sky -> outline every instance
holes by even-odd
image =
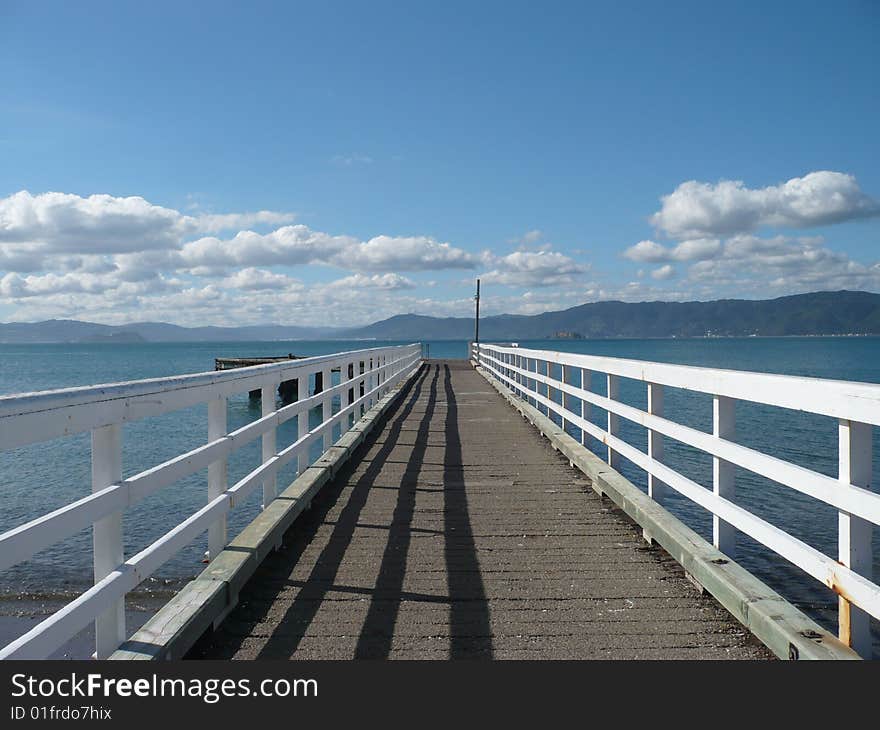
[[[829,289],[880,290],[880,7],[878,0],[772,2],[381,2],[40,2],[0,0],[0,322],[69,318],[108,323],[357,325],[408,312],[441,316],[471,316],[475,278],[481,278],[481,313],[535,313],[595,301],[750,299]]]

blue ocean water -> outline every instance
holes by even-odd
[[[325,354],[401,342],[277,342],[0,345],[0,393],[7,394],[213,370],[214,357]],[[521,341],[521,346],[694,365],[880,383],[880,338],[853,337],[731,338],[652,340]],[[0,453],[0,533],[89,493],[90,474],[88,434]],[[835,477],[837,473],[837,423],[834,419],[740,402],[736,408],[737,442]],[[836,554],[837,516],[834,510],[806,496],[739,469],[736,501],[830,556]],[[0,574],[0,594],[67,595],[91,584],[91,536],[87,530]],[[206,407],[199,406],[124,426],[124,476],[129,476],[203,443],[207,436]],[[125,519],[126,555],[133,555],[206,501],[206,474],[200,473],[162,490],[128,512]],[[828,627],[835,626],[836,598],[829,590],[745,536],[739,536],[737,560]],[[667,388],[665,416],[711,433],[711,397]],[[668,438],[664,457],[671,467],[710,489],[712,481],[712,458]],[[164,566],[151,585],[175,584],[200,572],[205,545],[204,537]],[[673,493],[667,507],[704,536],[711,537],[711,516]],[[258,440],[235,454],[229,465],[230,484],[252,470],[261,461]],[[229,425],[232,430],[259,417],[259,406],[244,394],[229,400]],[[260,507],[258,489],[249,501],[231,513],[229,528],[233,535],[250,521]],[[644,383],[622,380],[620,398],[629,404],[645,409],[647,399]],[[430,357],[465,357],[467,346],[464,341],[431,341]],[[622,437],[644,450],[647,443],[646,430],[622,420]],[[621,471],[642,489],[647,488],[644,472],[624,460]],[[280,430],[279,445],[295,440],[295,419]],[[880,477],[880,429],[875,429],[875,485]],[[880,530],[875,530],[875,575],[880,577]],[[603,425],[606,413],[594,407],[590,418]],[[294,477],[290,466],[278,479],[283,487]],[[595,377],[592,388],[604,395],[604,379]],[[592,441],[589,447],[602,456],[604,447]]]

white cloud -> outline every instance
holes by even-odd
[[[180,250],[177,265],[184,267],[211,267],[215,268],[245,266],[264,266],[279,265],[294,266],[326,261],[344,249],[357,244],[354,239],[342,236],[334,236],[314,231],[303,225],[293,225],[279,228],[267,234],[262,234],[251,231],[240,231],[231,239],[208,237],[184,243]]]
[[[196,204],[190,214],[150,203],[142,197],[82,196],[64,193],[33,194],[23,191],[0,200],[0,304],[16,321],[45,317],[74,317],[109,322],[142,319],[146,310],[151,318],[183,323],[297,321],[303,317],[318,323],[354,324],[405,311],[408,303],[423,302],[428,310],[443,311],[436,300],[415,298],[406,293],[437,282],[417,283],[400,272],[475,268],[483,258],[428,236],[398,236],[380,235],[364,240],[351,236],[330,234],[292,223],[293,215],[265,210],[252,213],[204,213]],[[315,264],[353,272],[334,281],[306,284],[292,277],[288,268]],[[273,230],[237,230],[243,227],[277,227]]]
[[[57,295],[78,294],[89,294],[96,295],[114,291],[121,296],[156,293],[178,285],[178,281],[157,277],[151,281],[133,282],[121,282],[114,276],[105,274],[69,273],[60,275],[53,273],[23,276],[16,273],[7,273],[0,280],[0,297],[12,299],[26,299],[32,297],[52,297]]]
[[[701,260],[712,257],[718,254],[722,249],[721,241],[717,239],[703,239],[691,239],[683,241],[675,246],[671,253],[672,260],[677,261],[686,261]]]
[[[642,240],[625,250],[623,256],[637,262],[650,263],[658,263],[670,259],[670,252],[667,248],[660,244],[651,240]]]
[[[740,295],[761,297],[807,291],[849,289],[880,290],[880,263],[866,264],[852,260],[847,254],[829,249],[815,238],[792,238],[781,236],[766,239],[744,234],[727,240],[720,255],[694,263],[688,271],[688,280],[697,287],[701,286],[716,299],[721,289]]]
[[[447,243],[441,243],[432,238],[423,236],[413,237],[395,237],[381,235],[364,242],[358,242],[331,258],[329,262],[341,267],[359,270],[376,271],[386,271],[390,269],[409,271],[473,268],[477,262],[476,257],[461,249],[455,248]]]
[[[693,239],[668,248],[652,241],[643,241],[626,250],[624,256],[639,263],[664,264],[650,273],[653,278],[662,282],[676,275],[672,264],[676,262],[690,263],[686,280],[695,286],[694,293],[709,299],[724,295],[764,297],[763,296],[823,289],[880,289],[880,263],[866,264],[854,261],[846,254],[828,249],[821,238],[777,236],[765,238],[749,234],[740,234],[721,241],[714,239]]]
[[[0,200],[0,304],[18,321],[60,316],[116,323],[148,318],[190,324],[314,323],[350,326],[409,311],[442,316],[470,316],[473,305],[468,280],[464,296],[458,277],[428,282],[406,272],[483,269],[483,312],[529,314],[602,299],[642,300],[763,296],[825,288],[880,288],[880,263],[863,264],[827,247],[822,237],[758,236],[749,231],[720,235],[687,223],[707,214],[674,219],[691,228],[671,242],[640,241],[623,254],[643,266],[638,280],[619,285],[605,275],[587,282],[590,265],[555,250],[538,229],[525,232],[513,253],[473,253],[428,236],[379,235],[369,238],[329,234],[294,222],[291,214],[268,211],[221,214],[190,211],[191,215],[153,204],[142,198],[21,192]],[[779,221],[778,211],[799,211],[800,221],[819,220],[821,215],[803,193],[787,193],[788,207],[777,205],[774,219],[764,205],[757,221]],[[869,205],[850,192],[840,198],[838,208],[868,215]],[[315,265],[318,280],[307,284],[295,278],[296,267]],[[327,282],[325,266],[340,270],[339,278]],[[732,183],[742,193],[763,193]],[[720,185],[708,187],[710,199]],[[664,203],[663,215],[674,211]]]
[[[120,279],[137,280],[154,277],[157,271],[186,271],[197,276],[227,277],[232,269],[323,264],[353,271],[380,272],[472,268],[479,262],[477,256],[427,236],[400,237],[380,235],[364,241],[349,236],[331,235],[300,225],[283,225],[267,233],[241,229],[231,237],[207,236],[189,240],[201,233],[216,233],[252,225],[272,225],[291,220],[292,214],[267,211],[248,213],[184,215],[179,211],[152,204],[140,197],[119,198],[108,195],[79,196],[65,193],[30,194],[25,190],[0,200],[0,272],[33,273],[59,269],[84,272],[117,271]]]
[[[192,230],[200,232],[213,233],[259,225],[280,225],[290,223],[296,218],[295,214],[270,211],[265,210],[251,213],[213,214],[201,214],[195,217],[190,225]]]
[[[673,247],[667,247],[651,240],[643,240],[629,248],[624,253],[625,258],[641,263],[660,263],[677,261],[681,262],[699,260],[713,257],[720,253],[722,249],[721,241],[717,239],[692,239],[681,242]]]
[[[667,280],[674,277],[676,273],[674,267],[670,264],[666,264],[650,272],[653,279],[660,280]]]
[[[0,199],[0,241],[4,246],[4,262],[15,256],[36,257],[49,253],[108,254],[177,249],[185,237],[203,232],[217,232],[246,225],[283,223],[293,219],[292,214],[264,211],[254,213],[188,216],[176,210],[152,204],[140,196],[116,197],[105,194],[83,197],[72,194],[53,192],[33,195],[25,190]]]
[[[76,195],[52,192],[34,196],[25,190],[0,200],[0,242],[51,252],[62,252],[83,254],[135,251],[176,247],[185,228],[185,217],[175,210],[153,205],[139,197],[118,198],[108,195],[95,195],[85,198]]]
[[[692,181],[682,183],[670,194],[662,197],[662,208],[650,220],[660,230],[673,238],[700,238],[750,232],[762,226],[803,228],[880,215],[880,201],[862,192],[854,176],[834,171],[816,171],[778,185],[755,189],[747,188],[742,181],[723,180],[715,184]]]
[[[281,227],[267,234],[260,234],[250,231],[241,231],[231,239],[223,240],[212,236],[185,243],[179,254],[179,266],[192,268],[197,267],[221,268],[247,265],[265,266],[278,265],[293,266],[313,264],[324,264],[355,271],[409,271],[472,268],[476,263],[476,258],[467,252],[425,236],[405,237],[378,236],[364,242],[348,236],[335,236],[311,229],[303,225]]]
[[[358,273],[332,282],[327,286],[339,289],[378,289],[386,291],[393,291],[415,289],[417,286],[415,282],[408,278],[395,273],[376,274],[371,276]]]
[[[260,291],[274,289],[286,289],[302,285],[299,281],[286,275],[253,267],[249,267],[236,272],[222,281],[223,286],[236,289]]]
[[[713,299],[723,296],[746,296],[761,297],[820,289],[880,289],[880,263],[856,262],[845,253],[828,248],[822,236],[756,235],[754,231],[761,227],[805,228],[880,215],[880,201],[862,192],[854,176],[836,172],[818,171],[775,186],[752,190],[739,181],[722,181],[714,185],[692,181],[683,183],[671,194],[662,198],[662,208],[650,219],[660,232],[678,240],[665,244],[650,240],[641,241],[623,251],[623,256],[638,264],[661,265],[650,272],[655,281],[666,281],[679,275],[673,264],[690,264],[681,280],[696,298]]]
[[[519,251],[500,257],[496,257],[490,254],[483,257],[487,264],[494,267],[489,271],[481,275],[481,280],[488,284],[498,284],[510,286],[556,286],[572,283],[577,275],[585,273],[589,267],[579,264],[569,257],[557,252],[544,250],[535,252]]]

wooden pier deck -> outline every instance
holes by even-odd
[[[583,473],[576,471],[466,361],[428,361],[349,464],[317,494],[311,507],[286,534],[282,548],[268,557],[241,593],[238,605],[215,632],[204,637],[189,654],[194,658],[293,659],[401,658],[405,659],[492,658],[540,659],[651,658],[716,659],[768,659],[771,653],[709,596],[700,594],[671,557],[644,542],[640,529],[610,503],[596,496]]]

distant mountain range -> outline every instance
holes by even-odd
[[[770,300],[740,300],[730,299],[705,302],[651,302],[631,303],[608,301],[584,304],[567,309],[529,316],[503,315],[480,318],[480,340],[505,340],[557,338],[656,338],[715,336],[751,336],[880,334],[880,294],[852,291],[838,291],[793,295]],[[397,316],[350,332],[351,336],[385,339],[472,339],[474,331],[473,318],[436,318],[410,314]]]
[[[729,299],[705,302],[652,302],[630,303],[611,301],[584,304],[564,310],[532,315],[501,315],[481,318],[480,333],[482,340],[520,340],[554,338],[646,338],[667,337],[880,334],[880,294],[853,291],[804,293],[770,300],[741,300]],[[34,323],[0,323],[0,343],[97,342],[273,341],[311,339],[369,339],[392,340],[472,339],[474,330],[473,318],[443,318],[406,314],[357,328],[329,328],[270,325],[241,327],[206,327],[188,328],[170,324],[146,322],[115,326],[68,320],[52,320]]]
[[[50,320],[36,323],[0,323],[0,342],[9,343],[107,342],[186,342],[209,341],[265,341],[331,338],[338,330],[333,328],[286,326],[273,325],[237,327],[216,327],[212,326],[191,328],[159,322],[145,322],[122,325],[108,325],[72,320]]]

